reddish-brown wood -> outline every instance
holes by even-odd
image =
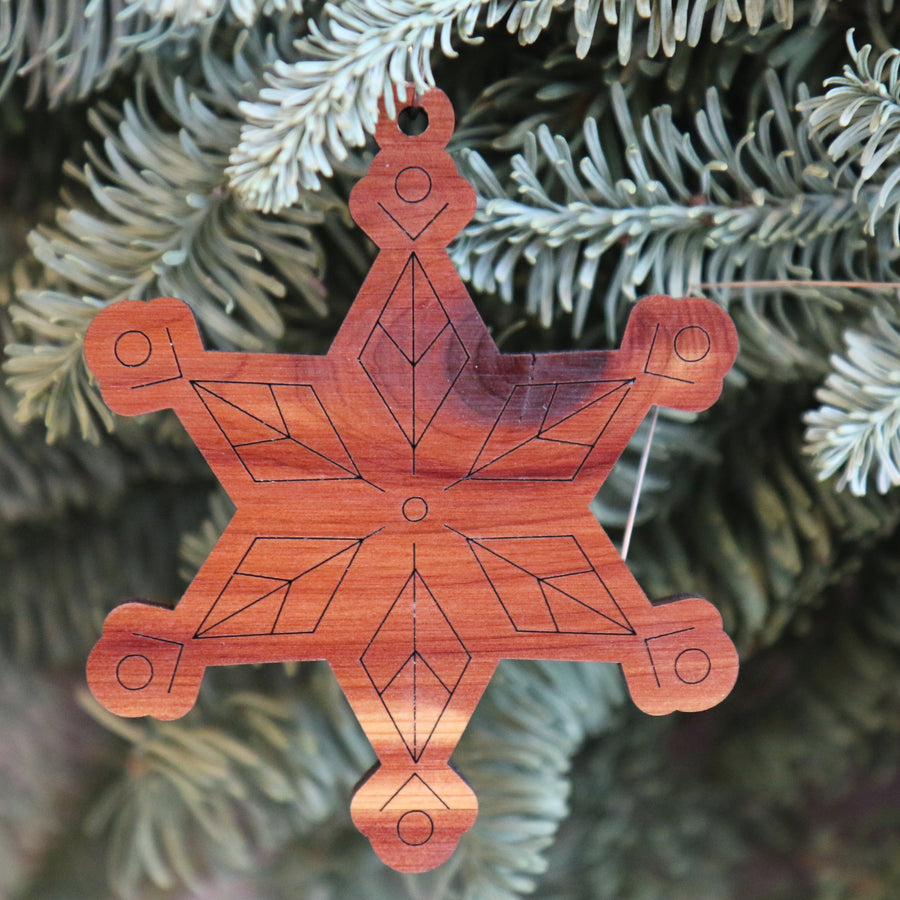
[[[453,112],[444,94],[432,90],[421,99],[430,122],[421,136],[407,136],[383,114],[377,130],[380,152],[350,198],[353,216],[382,250],[328,354],[317,357],[206,352],[188,307],[176,299],[118,303],[98,314],[87,335],[85,355],[111,409],[129,415],[173,407],[236,504],[237,513],[175,610],[132,602],[112,610],[88,664],[88,680],[99,701],[117,714],[175,719],[193,706],[205,668],[210,665],[328,659],[381,763],[352,799],[353,819],[386,863],[404,871],[423,871],[444,862],[477,815],[476,797],[447,761],[501,657],[618,661],[637,706],[652,714],[706,709],[728,695],[739,665],[716,608],[697,596],[651,605],[587,506],[651,405],[702,411],[715,401],[736,354],[736,333],[728,316],[709,300],[649,297],[633,307],[620,350],[510,355],[499,353],[446,254],[446,245],[472,215],[476,198],[444,150],[453,127]]]

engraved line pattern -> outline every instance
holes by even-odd
[[[573,481],[604,434],[634,383],[634,379],[610,381],[552,382],[517,384],[513,387],[465,479],[501,481],[512,480]]]
[[[676,676],[682,683],[690,685],[699,684],[707,678],[711,670],[711,665],[708,655],[702,649],[694,647],[681,650],[674,663],[673,669]],[[661,684],[659,673],[651,641],[659,641],[682,634],[686,634],[695,630],[693,626],[679,629],[652,636],[645,638],[644,643],[649,658],[651,670],[657,685]],[[705,659],[707,666],[705,672],[698,676],[686,678],[680,669],[679,662],[687,653],[694,654],[701,654]]]
[[[253,382],[191,381],[192,386],[229,443],[248,474],[256,482],[312,481],[349,480],[362,477],[343,440],[311,384],[273,384]]]
[[[195,638],[214,638],[311,633],[316,630],[341,585],[365,538],[306,538],[256,537],[194,634]]]
[[[421,777],[418,773],[413,773],[395,793],[391,795],[381,808],[382,811],[393,806],[404,809],[409,807],[406,801],[398,801],[401,795],[409,792],[409,788],[414,785],[418,787],[418,785],[432,797],[438,801],[446,810],[451,808]]]
[[[557,535],[474,538],[462,535],[475,558],[484,576],[516,631],[534,633],[547,632],[620,636],[634,636],[636,632],[574,535]]]
[[[679,331],[674,340],[672,349],[677,357],[683,362],[698,362],[705,358],[711,346],[711,340],[708,332],[700,326],[687,326]],[[644,373],[669,380],[689,384],[694,384],[694,380],[667,374],[651,369],[651,362],[661,326],[658,322],[655,327],[654,333],[643,369]],[[679,350],[679,340],[684,339],[687,333],[695,331],[701,333],[705,339],[706,349],[698,355],[684,355]]]
[[[415,545],[413,545],[413,568],[404,585],[361,657],[361,663],[412,759],[418,763],[472,657],[415,564]]]
[[[170,377],[159,379],[141,384],[132,385],[132,389],[139,389],[176,381],[183,377],[182,369],[171,334],[171,330],[167,327],[166,332],[168,342],[177,370],[177,374]],[[146,333],[136,329],[135,332],[146,338],[151,347],[151,351],[148,355],[147,360],[152,354],[152,342]],[[118,346],[115,353],[118,359]]]
[[[165,638],[157,636],[143,634],[138,632],[133,632],[135,636],[165,643],[171,644],[178,647],[178,651],[173,668],[172,674],[169,681],[167,693],[171,692],[175,679],[175,675],[184,650],[184,642]]]
[[[378,205],[410,240],[414,242],[418,240],[449,206],[449,203],[445,203],[425,225],[420,230],[413,234],[404,227],[398,220],[380,201]]]
[[[417,255],[413,253],[409,257],[363,345],[357,359],[413,451],[413,472],[415,472],[415,450],[469,362],[470,356],[452,321]]]
[[[733,323],[717,304],[698,298],[645,297],[631,311],[620,350],[541,356],[499,352],[444,250],[475,208],[475,195],[444,151],[454,121],[448,98],[435,90],[424,95],[430,125],[415,143],[387,119],[378,125],[379,160],[350,198],[351,213],[382,251],[327,357],[207,352],[187,304],[171,298],[113,304],[96,315],[85,338],[85,358],[112,409],[130,416],[172,406],[235,501],[237,516],[174,611],[133,601],[111,612],[88,663],[88,680],[100,703],[116,713],[174,718],[192,708],[206,665],[327,658],[381,761],[353,797],[353,819],[388,865],[420,872],[445,860],[476,816],[476,796],[452,770],[448,759],[497,661],[502,657],[618,660],[635,703],[650,714],[707,709],[727,694],[737,673],[737,656],[714,606],[698,597],[673,598],[658,607],[651,605],[584,506],[652,404],[703,410],[713,402],[738,349]]]

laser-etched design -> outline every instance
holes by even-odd
[[[361,658],[362,664],[413,760],[420,759],[472,657],[417,569],[413,568],[402,590],[373,636]]]
[[[620,663],[634,702],[650,714],[706,709],[731,691],[738,659],[714,606],[698,597],[651,604],[588,509],[589,502],[652,404],[699,412],[714,403],[737,350],[735,330],[724,310],[704,299],[645,298],[631,312],[619,350],[501,355],[446,254],[446,245],[475,211],[474,194],[444,150],[454,123],[445,95],[431,90],[421,100],[430,121],[423,135],[407,136],[383,114],[375,132],[381,151],[351,196],[351,213],[381,250],[328,353],[323,356],[206,352],[187,304],[171,298],[114,304],[97,315],[86,337],[85,355],[110,408],[126,415],[173,408],[236,505],[234,517],[175,609],[130,602],[111,611],[88,663],[88,681],[100,702],[120,715],[177,718],[193,706],[206,666],[327,658],[381,763],[356,792],[352,804],[353,819],[385,862],[403,871],[424,871],[445,861],[477,814],[477,799],[448,761],[500,658],[603,660]]]

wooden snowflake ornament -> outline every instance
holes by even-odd
[[[454,127],[451,105],[434,89],[420,99],[429,119],[424,134],[409,137],[383,113],[375,134],[381,150],[350,198],[353,217],[381,250],[327,356],[206,352],[188,307],[176,299],[118,303],[99,313],[88,332],[84,354],[110,408],[126,416],[173,407],[238,508],[233,519],[175,610],[133,602],[113,609],[88,663],[88,681],[99,702],[120,715],[175,719],[193,706],[207,665],[327,659],[381,762],[353,796],[352,818],[386,864],[412,873],[444,863],[476,816],[477,798],[448,761],[500,658],[618,661],[636,705],[650,714],[707,709],[729,694],[739,662],[714,606],[697,596],[651,605],[591,513],[588,504],[652,404],[699,412],[714,403],[737,351],[736,332],[728,316],[709,300],[649,297],[633,307],[620,350],[508,355],[499,353],[446,253],[447,244],[473,214],[476,198],[444,149]]]

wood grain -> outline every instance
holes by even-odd
[[[634,306],[619,350],[508,355],[499,353],[446,253],[446,245],[473,214],[476,198],[444,149],[454,126],[448,98],[435,89],[422,98],[429,127],[413,138],[383,114],[376,133],[380,151],[351,196],[351,214],[381,250],[328,354],[316,357],[205,351],[188,306],[176,299],[117,303],[99,314],[89,329],[84,353],[110,408],[126,416],[172,407],[237,505],[236,515],[175,609],[130,602],[112,610],[88,663],[88,681],[99,702],[120,715],[173,719],[193,707],[206,666],[308,659],[328,659],[381,764],[359,788],[352,802],[353,819],[385,862],[402,871],[424,871],[444,862],[477,815],[477,798],[447,762],[500,658],[604,660],[620,663],[635,703],[650,714],[707,709],[728,694],[737,676],[737,655],[714,606],[694,596],[651,605],[587,506],[652,404],[697,411],[713,404],[737,352],[736,332],[727,314],[706,299],[649,297]]]

